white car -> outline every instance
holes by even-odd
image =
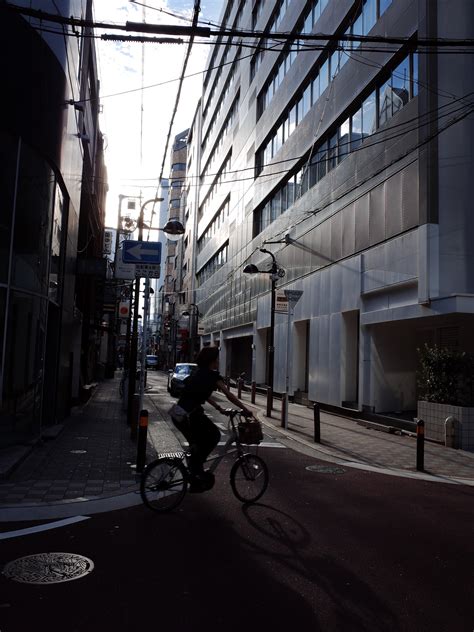
[[[177,363],[174,368],[169,370],[167,390],[174,397],[179,397],[184,389],[185,381],[197,368],[197,364],[193,363]]]

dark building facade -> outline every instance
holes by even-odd
[[[82,314],[76,302],[76,284],[78,249],[89,249],[90,243],[78,242],[82,214],[95,215],[94,240],[102,240],[103,218],[99,208],[104,202],[104,170],[102,154],[102,141],[97,122],[98,100],[89,92],[98,91],[92,38],[68,37],[66,25],[63,34],[45,33],[37,20],[25,17],[3,5],[0,9],[0,41],[3,96],[0,106],[0,298],[0,447],[31,442],[41,436],[43,428],[57,423],[66,417],[74,400],[79,397],[82,324]],[[74,1],[60,4],[64,15],[92,17],[92,2]],[[51,4],[36,2],[35,8],[49,10]]]

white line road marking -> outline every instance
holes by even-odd
[[[4,540],[36,533],[56,528],[62,527],[79,522],[90,519],[88,516],[76,516],[73,517],[33,527],[0,533],[0,540]]]
[[[285,448],[288,446],[283,445],[283,444],[271,442],[266,442],[264,441],[260,443],[259,442],[258,447],[275,448]],[[225,444],[225,442],[220,442],[216,445],[222,446],[226,445]],[[247,444],[243,444],[244,446]]]

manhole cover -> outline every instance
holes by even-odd
[[[83,454],[87,453],[87,450],[71,450],[70,453],[75,454]]]
[[[22,557],[8,563],[4,568],[2,572],[6,577],[18,582],[32,584],[46,584],[59,583],[78,579],[86,575],[92,571],[94,567],[92,560],[83,556],[75,554],[60,552],[51,552]]]
[[[346,472],[346,470],[340,467],[334,466],[313,465],[308,467],[307,465],[306,470],[314,472],[332,474],[341,474]]]

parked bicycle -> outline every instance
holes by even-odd
[[[233,493],[242,503],[254,503],[263,495],[267,488],[269,479],[268,469],[263,459],[256,454],[248,452],[249,445],[258,445],[263,437],[260,421],[244,419],[241,410],[228,409],[224,412],[229,418],[229,436],[220,454],[208,457],[206,463],[210,463],[209,472],[214,473],[223,458],[231,454],[236,454],[236,459],[230,471],[230,482]],[[190,452],[180,452],[160,454],[157,459],[147,465],[141,477],[140,492],[144,505],[157,512],[165,512],[176,508],[185,497],[191,478],[189,467]]]

